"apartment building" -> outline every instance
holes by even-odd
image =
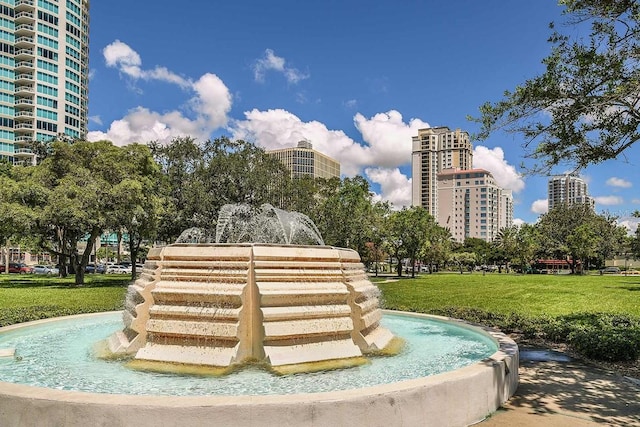
[[[459,129],[451,131],[447,126],[418,129],[418,135],[412,137],[412,205],[424,207],[433,217],[438,217],[438,174],[443,170],[453,168],[472,169],[472,147],[468,133]]]
[[[588,195],[588,186],[586,182],[576,174],[565,174],[551,177],[548,182],[548,209],[550,210],[561,204],[569,205],[576,204],[588,204],[593,210],[595,207],[595,201],[592,197]]]
[[[266,153],[279,159],[291,172],[291,177],[296,178],[306,176],[310,176],[314,178],[327,178],[340,177],[340,163],[332,158],[313,149],[312,143],[308,141],[299,141],[296,147],[267,151]]]
[[[513,221],[513,201],[511,191],[503,189],[498,186],[490,172],[483,169],[468,169],[453,168],[444,170],[437,175],[437,188],[439,208],[436,218],[439,225],[449,229],[453,238],[457,241],[462,243],[467,238],[478,238],[490,242],[494,240],[500,229],[512,225]]]
[[[35,163],[35,156],[31,147],[32,141],[46,141],[58,138],[82,139],[86,137],[88,120],[89,0],[0,0],[0,157],[15,163]]]

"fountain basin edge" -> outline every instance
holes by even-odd
[[[388,427],[399,426],[465,426],[481,421],[496,410],[514,394],[518,385],[519,352],[516,343],[504,334],[484,327],[445,317],[393,311],[398,314],[442,320],[489,336],[498,346],[498,350],[487,359],[450,372],[414,379],[356,389],[328,392],[286,395],[212,396],[179,397],[108,394],[67,391],[0,382],[0,418],[3,426],[85,426],[90,419],[93,426],[204,426],[215,420],[216,425],[251,426],[346,426],[359,425]],[[45,323],[55,318],[2,328],[8,330],[36,323]]]

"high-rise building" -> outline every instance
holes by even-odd
[[[70,139],[85,139],[87,131],[88,115],[89,0],[0,0],[0,157],[16,163],[22,162],[31,163],[36,161],[31,146],[31,142],[52,140],[63,136]]]
[[[280,160],[291,172],[291,176],[295,178],[306,176],[310,176],[314,178],[327,178],[340,177],[340,163],[337,161],[313,149],[312,144],[308,141],[299,141],[296,147],[267,151],[266,153],[274,156]]]
[[[595,207],[595,200],[588,195],[588,186],[586,182],[576,174],[565,174],[551,177],[548,182],[548,209],[550,210],[561,204],[569,205],[576,204],[586,204],[593,208]]]
[[[447,127],[437,127],[433,128],[418,129],[418,135],[412,137],[412,205],[424,207],[433,217],[438,218],[438,198],[437,177],[440,172],[449,168],[472,169],[472,147],[468,133],[459,129],[452,131]]]
[[[437,175],[437,181],[439,210],[436,219],[439,225],[449,229],[453,238],[457,241],[462,243],[467,238],[477,238],[491,242],[502,228],[513,225],[513,203],[511,191],[503,189],[498,186],[490,172],[483,169],[463,169],[453,168],[444,170]]]

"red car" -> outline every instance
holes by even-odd
[[[23,263],[9,263],[9,273],[24,274],[29,274],[33,273],[33,268]],[[5,271],[6,265],[1,263],[0,268],[0,273],[4,273]]]

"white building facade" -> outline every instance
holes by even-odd
[[[513,225],[513,201],[511,191],[503,189],[498,186],[490,172],[483,169],[464,169],[455,168],[445,170],[438,174],[438,192],[439,210],[436,219],[439,225],[449,229],[453,238],[462,244],[466,238],[477,238],[489,242],[493,241],[501,229]]]
[[[580,204],[585,204],[595,209],[595,201],[592,197],[588,195],[588,186],[586,182],[576,174],[565,174],[551,177],[548,182],[548,209],[550,210],[561,204],[567,205]]]
[[[82,139],[86,138],[88,119],[89,28],[89,0],[0,0],[0,157],[15,163],[35,163],[35,156],[31,148],[32,141],[49,141],[57,138]]]
[[[472,168],[472,147],[468,133],[459,129],[451,130],[447,127],[437,127],[433,128],[418,129],[418,135],[412,137],[412,206],[420,206],[424,208],[434,217],[438,218],[438,173],[446,169],[455,168],[468,169]]]

